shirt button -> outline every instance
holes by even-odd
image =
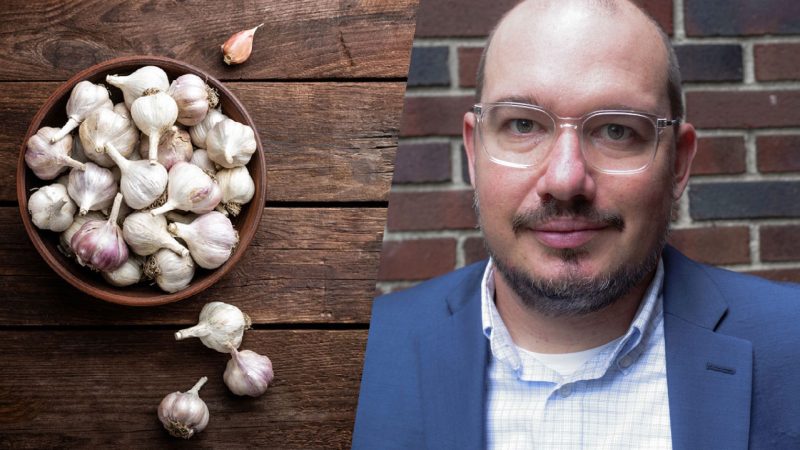
[[[564,398],[568,397],[573,393],[573,389],[572,385],[565,385],[560,388],[559,392],[560,396]]]

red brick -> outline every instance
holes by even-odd
[[[661,27],[671,36],[673,32],[673,2],[670,0],[633,0],[638,4],[654,19],[658,22]]]
[[[770,172],[793,172],[800,171],[800,135],[775,135],[773,136],[758,136],[756,141],[757,145],[757,160],[758,170],[765,173]]]
[[[746,172],[746,151],[743,137],[707,137],[698,139],[698,150],[692,166],[692,174],[698,175],[711,174],[734,174]]]
[[[759,231],[760,237],[761,260],[768,262],[795,261],[800,259],[800,232],[800,225],[790,225],[786,226],[762,226]]]
[[[460,47],[458,50],[458,55],[459,85],[466,88],[475,87],[476,85],[476,77],[481,55],[483,51],[483,47]]]
[[[423,280],[454,270],[455,260],[456,240],[449,238],[442,239],[427,239],[400,241],[384,241],[378,277],[378,281]]]
[[[757,79],[761,81],[786,80],[795,80],[800,79],[800,49],[800,44],[763,44],[754,46],[755,68],[755,74]]]
[[[685,28],[688,36],[729,36],[775,34],[797,34],[800,30],[800,4],[795,0],[684,0],[684,8]]]
[[[424,143],[412,144],[402,143],[398,146],[393,180],[393,184],[416,183],[443,182],[451,180],[451,169],[450,144],[446,143]]]
[[[794,90],[784,91],[699,91],[686,93],[687,113],[687,120],[699,128],[748,128],[800,126],[800,91]]]
[[[749,271],[747,273],[769,279],[776,281],[800,283],[800,269],[766,269],[764,270]]]
[[[473,199],[472,190],[460,190],[458,191],[445,191],[410,193],[390,193],[387,224],[388,230],[395,231],[444,230],[475,228],[477,221],[472,207]]]
[[[715,227],[673,230],[669,238],[669,242],[691,258],[701,262],[713,264],[733,264],[750,262],[749,239],[749,231],[748,227],[734,226],[732,227]]]
[[[462,131],[463,116],[475,104],[472,96],[417,96],[415,97],[405,97],[404,102],[404,109],[401,126],[401,137],[432,136],[460,136]]]
[[[488,257],[484,244],[484,241],[482,237],[473,237],[465,239],[463,246],[465,263],[467,265],[482,260]]]

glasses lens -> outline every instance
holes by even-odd
[[[652,120],[645,116],[631,113],[598,113],[588,118],[583,125],[583,139],[584,156],[589,163],[598,169],[610,171],[634,171],[642,169],[648,165],[655,155],[658,135],[656,127]]]
[[[492,105],[482,111],[479,134],[482,143],[488,155],[497,161],[513,165],[530,166],[536,164],[545,157],[554,134],[555,124],[552,118],[543,111],[528,107],[509,105]]]

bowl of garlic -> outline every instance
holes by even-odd
[[[243,105],[223,84],[195,66],[165,57],[136,56],[114,59],[82,70],[61,86],[50,96],[34,117],[23,140],[17,170],[17,196],[23,223],[35,248],[54,271],[73,286],[94,297],[114,303],[137,306],[153,306],[177,301],[198,293],[218,281],[241,259],[258,228],[266,197],[265,159],[256,126]]]

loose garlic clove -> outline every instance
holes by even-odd
[[[206,84],[199,76],[192,74],[185,74],[175,79],[170,86],[167,93],[173,97],[178,106],[179,112],[177,121],[183,125],[190,126],[196,125],[204,119],[209,109],[216,107],[219,101],[218,94],[215,90]]]
[[[67,102],[66,109],[68,120],[66,124],[54,135],[50,138],[50,142],[53,143],[58,141],[67,135],[74,129],[79,126],[84,119],[93,111],[100,108],[113,109],[113,102],[110,100],[108,91],[105,86],[87,81],[80,81],[73,89]]]
[[[59,243],[57,247],[61,253],[70,258],[75,256],[70,244],[72,238],[77,231],[87,222],[91,220],[100,220],[105,221],[106,217],[101,213],[97,211],[92,211],[84,215],[76,215],[71,225],[59,235]]]
[[[68,190],[70,197],[79,205],[79,214],[84,215],[89,211],[103,210],[111,206],[118,191],[117,184],[115,179],[111,170],[99,166],[88,161],[85,165],[85,170],[74,169],[69,173]]]
[[[202,215],[189,224],[184,224],[176,222],[168,225],[169,232],[185,241],[192,257],[198,266],[207,269],[215,269],[225,263],[230,257],[239,240],[238,234],[231,222],[223,213],[213,211]]]
[[[218,109],[210,109],[202,121],[194,126],[190,127],[190,135],[193,143],[197,148],[206,149],[206,140],[207,134],[215,125],[228,117]]]
[[[253,28],[238,32],[232,35],[221,47],[223,54],[223,61],[229,65],[244,63],[249,57],[252,51],[253,38],[257,29],[264,25],[263,23]]]
[[[150,210],[152,215],[163,214],[174,209],[202,214],[213,210],[219,203],[221,199],[221,191],[218,184],[206,173],[198,167],[190,163],[184,162],[178,162],[169,170],[169,182],[167,188],[167,199],[163,206]]]
[[[33,222],[39,229],[61,232],[66,230],[73,223],[76,210],[76,206],[70,198],[65,187],[62,184],[57,183],[45,186],[35,191],[28,200],[28,210],[31,216]]]
[[[242,205],[246,204],[253,198],[255,191],[255,184],[246,167],[235,167],[237,168],[223,169],[217,172],[215,176],[222,192],[222,202],[226,210],[234,217],[240,213]]]
[[[198,337],[205,346],[222,353],[229,353],[230,349],[239,347],[245,330],[250,328],[251,322],[249,316],[233,305],[217,301],[206,304],[200,312],[198,324],[190,328],[178,331],[174,334],[177,341],[190,337]]]
[[[59,131],[55,128],[49,127],[44,127],[38,130],[36,134],[30,137],[27,143],[25,155],[25,160],[27,165],[34,173],[39,178],[43,180],[50,180],[54,179],[65,170],[69,167],[71,167],[83,170],[85,168],[84,163],[77,161],[70,156],[73,149],[73,140],[71,135],[52,144],[51,139]]]
[[[206,149],[211,160],[222,167],[229,168],[246,165],[257,148],[254,132],[251,127],[242,124],[230,119],[225,119],[214,126],[208,133],[206,140]]]
[[[159,141],[157,152],[157,160],[161,164],[168,170],[176,163],[182,161],[187,162],[191,159],[193,152],[189,132],[173,125],[170,130],[162,135]],[[139,154],[144,158],[149,157],[149,140],[142,139],[139,149]]]
[[[79,263],[99,271],[113,271],[120,267],[128,258],[128,250],[117,222],[117,217],[122,200],[122,194],[117,193],[111,213],[107,220],[91,220],[84,223],[71,239],[70,246],[73,250]]]
[[[98,109],[89,114],[79,128],[80,141],[85,152],[85,156],[94,163],[103,167],[110,168],[114,166],[114,162],[104,151],[105,145],[111,144],[119,151],[122,156],[127,158],[134,150],[139,138],[139,133],[131,120],[118,114],[114,110],[104,109]]]
[[[154,280],[159,287],[166,292],[171,293],[177,292],[183,289],[189,285],[194,275],[195,267],[193,260],[189,255],[181,256],[170,250],[166,249],[161,249],[147,258],[143,270],[146,278]]]
[[[177,242],[167,230],[167,219],[162,215],[153,216],[147,212],[134,212],[127,217],[124,222],[122,228],[124,238],[135,254],[143,256],[148,256],[153,254],[162,248],[168,249],[181,256],[185,256],[189,255],[189,251]]]
[[[161,68],[154,66],[143,66],[127,76],[108,75],[105,80],[110,84],[117,87],[123,91],[124,103],[130,110],[134,101],[145,94],[143,93],[149,89],[156,89],[165,93],[169,87],[169,81],[166,72]]]
[[[217,169],[215,164],[208,157],[207,151],[203,149],[196,149],[193,153],[191,158],[189,162],[199,167],[204,170],[207,174],[211,176],[215,176]]]
[[[207,426],[209,419],[209,411],[207,405],[199,396],[199,391],[207,381],[207,377],[202,377],[190,390],[184,393],[177,391],[165,396],[158,408],[158,416],[164,427],[172,436],[187,439],[200,432]]]
[[[151,206],[165,192],[168,182],[168,172],[160,163],[153,164],[145,160],[131,161],[124,158],[113,145],[109,144],[105,147],[107,152],[121,170],[120,190],[125,197],[125,201],[130,207],[138,210]]]
[[[110,284],[117,287],[125,287],[133,285],[142,280],[143,276],[143,258],[137,255],[130,255],[126,262],[114,271],[101,273],[102,277]]]
[[[274,378],[273,365],[268,357],[249,350],[243,350],[240,352],[231,347],[230,352],[232,357],[228,362],[223,377],[226,385],[235,395],[257,397],[265,393],[269,385]]]
[[[133,101],[130,109],[132,117],[136,125],[143,133],[149,137],[149,159],[151,164],[155,165],[157,162],[157,155],[158,143],[162,134],[170,130],[178,116],[178,107],[174,99],[164,92],[153,89],[145,90],[142,96]]]

